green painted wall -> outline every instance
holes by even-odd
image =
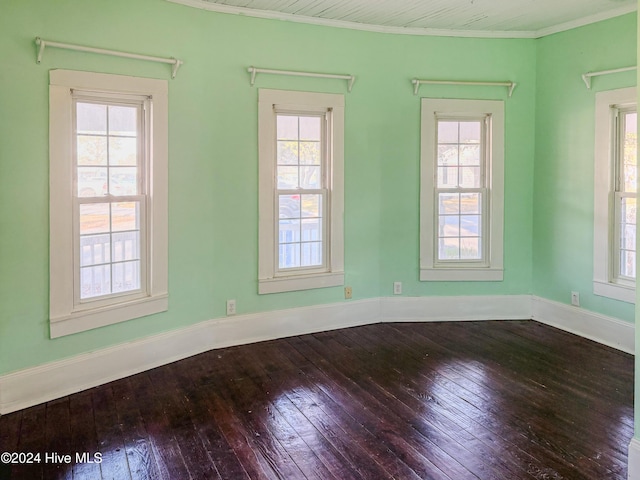
[[[539,39],[537,46],[536,140],[533,237],[533,294],[564,303],[570,303],[570,291],[580,291],[581,306],[586,309],[630,321],[634,319],[634,305],[593,295],[593,286],[594,134],[595,92],[636,85],[635,73],[631,72],[594,78],[591,90],[587,90],[581,78],[582,73],[636,65],[636,14],[631,14]]]
[[[578,110],[590,139],[590,93],[573,84],[573,68],[582,71],[632,62],[613,48],[597,57],[603,64],[589,64],[580,41],[562,41],[575,35],[587,42],[585,52],[604,48],[592,38],[594,32],[627,42],[635,35],[635,19],[629,16],[539,41],[421,37],[370,33],[211,13],[159,0],[59,0],[6,0],[0,6],[0,208],[0,374],[82,353],[223,316],[226,298],[236,298],[239,314],[343,301],[342,288],[257,296],[257,88],[249,86],[248,66],[301,70],[353,73],[358,77],[352,93],[347,94],[345,82],[259,75],[258,87],[345,93],[346,104],[345,197],[345,242],[346,284],[353,286],[354,300],[391,294],[392,281],[404,281],[404,295],[512,294],[533,293],[564,301],[566,289],[581,289],[586,307],[628,319],[631,309],[592,301],[587,294],[588,268],[580,266],[579,286],[566,286],[565,271],[579,267],[562,258],[573,255],[574,247],[562,250],[564,236],[554,226],[575,221],[546,211],[550,199],[569,194],[546,176],[566,164],[562,149],[574,149],[573,136],[544,137],[547,114],[557,125],[566,113],[556,102]],[[35,63],[34,37],[179,58],[186,61],[175,80],[170,81],[170,310],[165,313],[54,340],[48,339],[48,69],[61,68],[169,78],[169,66],[48,48],[41,66]],[[504,88],[422,87],[421,96],[505,99],[507,123],[505,225],[505,282],[441,283],[418,282],[418,198],[420,98],[412,94],[411,77],[469,80],[488,79],[515,81],[519,84],[510,100]],[[592,179],[586,181],[593,140],[570,159],[580,166],[580,177],[572,191],[589,211]],[[561,68],[562,96],[552,91],[541,70],[555,74]],[[588,217],[580,216],[578,225],[590,237]],[[558,268],[541,257],[547,254],[560,262]],[[587,246],[584,253],[579,262],[591,262]],[[540,91],[557,100],[542,100]]]

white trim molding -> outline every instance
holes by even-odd
[[[630,354],[635,354],[635,328],[633,323],[623,321],[616,318],[597,313],[578,307],[572,306],[538,297],[533,296],[531,318],[537,321],[603,344]]]
[[[635,304],[635,282],[617,280],[616,267],[618,250],[614,245],[620,245],[616,239],[615,231],[619,228],[619,219],[616,219],[614,173],[616,169],[617,157],[615,153],[617,141],[615,121],[616,113],[622,105],[635,105],[637,101],[636,87],[597,92],[595,98],[594,169],[594,226],[593,237],[594,241],[593,260],[594,264],[593,279],[593,294]]]
[[[168,81],[157,79],[57,69],[50,71],[49,101],[50,189],[50,289],[49,305],[50,337],[54,338],[162,312],[168,310]],[[130,197],[112,195],[96,196],[89,200],[113,204],[123,198],[135,198],[139,204],[141,214],[135,217],[141,226],[139,239],[140,289],[129,294],[99,296],[84,302],[80,297],[80,234],[78,204],[80,197],[76,188],[75,130],[74,109],[78,98],[88,101],[96,101],[101,105],[112,105],[135,98],[141,117],[137,140],[140,158],[136,175],[144,177],[139,195]]]
[[[503,281],[504,205],[505,113],[503,100],[479,100],[428,98],[421,98],[420,180],[420,281]],[[472,122],[478,124],[477,155],[477,169],[475,185],[463,185],[457,179],[452,185],[441,184],[441,178],[448,169],[440,164],[439,146],[446,145],[439,137],[442,124],[462,124],[462,122]],[[470,227],[463,233],[462,220],[467,214],[469,218],[476,217],[475,233],[464,240],[475,241],[478,258],[463,259],[463,240],[474,228]],[[464,194],[477,196],[475,211],[464,214]],[[455,226],[441,225],[442,219],[456,219]],[[446,258],[449,254],[442,255],[450,247],[459,258]],[[461,169],[463,165],[457,156],[452,166]],[[446,141],[461,141],[457,136]],[[440,237],[449,229],[448,238]],[[447,241],[457,242],[447,247]]]
[[[317,332],[385,322],[477,321],[484,320],[520,320],[533,319],[630,353],[634,347],[634,325],[578,308],[527,295],[495,295],[491,296],[405,297],[383,297],[218,318],[183,328],[14,372],[0,376],[0,414],[5,414],[87,389],[214,349]]]
[[[380,322],[380,299],[364,300],[227,317],[206,321],[187,327],[114,346],[0,376],[0,414],[4,414],[87,389],[214,349],[316,332]]]
[[[344,122],[345,108],[344,95],[309,92],[260,89],[258,111],[259,159],[259,237],[258,294],[265,294],[338,286],[344,283]],[[279,117],[289,115],[294,117],[310,115],[319,119],[320,140],[319,167],[321,179],[315,187],[305,186],[297,179],[298,185],[283,189],[279,181],[278,153],[279,149],[278,132]],[[300,199],[306,194],[320,197],[320,231],[318,240],[322,250],[321,265],[306,266],[294,265],[281,267],[281,222],[293,222],[292,215],[298,223],[304,222],[300,204],[297,213],[281,217],[278,204],[280,198],[292,195]],[[302,246],[303,234],[293,243]]]
[[[629,445],[628,454],[628,473],[627,480],[640,480],[640,441],[637,437],[633,437]]]
[[[531,295],[496,295],[494,296],[464,296],[400,297],[387,297],[381,299],[382,322],[413,322],[436,321],[463,321],[486,320],[516,320],[531,319]]]

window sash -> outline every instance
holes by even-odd
[[[149,260],[148,211],[149,207],[148,196],[147,165],[149,161],[149,145],[150,137],[146,130],[150,124],[148,113],[149,97],[123,94],[107,94],[99,92],[72,91],[72,129],[73,135],[72,148],[73,194],[72,198],[73,214],[73,286],[74,310],[79,311],[111,305],[115,298],[119,301],[129,301],[149,296]],[[102,265],[110,267],[110,293],[82,298],[81,240],[83,236],[80,230],[80,210],[82,205],[107,204],[110,212],[108,230],[101,234],[109,236],[110,258]],[[89,196],[80,196],[78,189],[78,169],[86,166],[78,164],[78,124],[77,115],[79,103],[85,104],[104,105],[107,109],[107,124],[105,133],[95,135],[105,137],[107,149],[106,164],[95,168],[106,168],[106,193]],[[110,169],[115,167],[110,163],[110,138],[121,138],[122,135],[110,135],[108,109],[112,107],[127,107],[136,109],[136,136],[127,138],[136,138],[136,165],[131,167],[136,169],[136,180],[137,194],[114,195],[110,193]],[[116,261],[114,257],[114,235],[122,232],[114,229],[111,223],[111,212],[114,205],[121,203],[138,203],[137,223],[139,259]],[[139,279],[139,288],[114,293],[114,265],[138,261],[137,275]]]
[[[436,113],[435,117],[433,177],[433,202],[434,208],[433,223],[433,267],[484,267],[489,265],[489,228],[490,224],[489,213],[489,192],[487,186],[489,177],[490,157],[490,150],[491,114],[484,115],[444,114]],[[456,214],[447,214],[447,216],[458,216],[458,235],[446,237],[440,235],[440,223],[442,215],[440,211],[440,196],[447,193],[463,195],[477,193],[480,203],[478,227],[480,231],[478,237],[480,258],[462,258],[462,239],[471,237],[462,236],[460,224],[463,216],[465,216],[461,210]],[[480,174],[478,187],[439,187],[438,176],[439,169],[438,150],[440,145],[479,145],[479,166]],[[438,135],[440,122],[480,122],[479,144],[472,144],[462,143],[458,134],[457,142],[441,142]],[[458,238],[458,258],[442,258],[441,243],[442,238]],[[458,158],[457,168],[465,167]],[[458,172],[458,185],[461,179]]]
[[[329,157],[332,127],[331,114],[331,109],[323,108],[293,109],[287,106],[274,105],[274,124],[278,125],[278,117],[298,117],[298,129],[300,117],[316,117],[320,119],[320,183],[319,188],[307,188],[300,186],[300,177],[298,173],[298,187],[283,189],[278,187],[278,166],[277,147],[279,139],[277,129],[274,129],[274,140],[275,149],[273,153],[274,173],[273,183],[274,187],[273,197],[274,225],[273,233],[274,237],[274,277],[283,277],[293,275],[301,275],[323,273],[331,270],[329,245],[331,218],[330,205],[331,189],[329,188],[331,175],[331,161]],[[297,218],[300,224],[299,240],[292,242],[280,242],[281,231],[280,206],[280,197],[287,195],[300,196],[300,212]],[[317,195],[321,197],[319,204],[321,214],[320,219],[320,227],[321,233],[319,241],[304,240],[303,229],[303,223],[302,198],[306,195]],[[320,253],[322,261],[317,265],[281,266],[281,245],[298,245],[298,264],[302,263],[302,250],[306,244],[320,243]],[[300,161],[299,155],[296,164],[291,165],[299,168],[305,166]],[[298,131],[297,142],[304,142]]]
[[[634,268],[636,251],[634,241],[632,246],[627,245],[625,241],[626,234],[622,232],[625,225],[632,225],[624,218],[622,205],[625,199],[637,199],[636,192],[627,190],[625,178],[624,157],[624,148],[626,140],[626,119],[629,114],[636,112],[636,107],[615,105],[611,107],[612,113],[612,149],[613,185],[612,206],[609,225],[611,242],[610,257],[610,282],[634,287],[636,280],[637,273]],[[634,275],[626,275],[623,271],[622,264],[628,260],[624,257],[629,254]],[[637,167],[637,149],[636,151],[636,169]],[[637,221],[637,209],[636,211],[636,223]]]
[[[466,265],[479,267],[488,265],[487,258],[489,257],[488,242],[488,222],[489,214],[487,201],[489,194],[488,189],[484,188],[450,189],[441,189],[435,188],[433,200],[435,206],[434,223],[433,229],[434,233],[434,248],[433,257],[435,266],[453,266]],[[462,239],[469,238],[478,238],[480,245],[479,252],[481,258],[461,258],[454,259],[440,258],[440,240],[444,238],[458,238],[461,245]],[[461,212],[442,215],[439,210],[440,196],[442,193],[450,193],[462,195],[469,194],[478,194],[480,206],[477,213],[466,213]],[[479,216],[478,223],[479,234],[477,237],[473,236],[463,236],[460,231],[457,236],[440,236],[440,216],[457,216],[460,223],[462,222],[462,217]],[[463,228],[459,226],[459,231]],[[463,249],[460,245],[459,250]]]

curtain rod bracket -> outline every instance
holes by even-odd
[[[45,47],[45,43],[40,37],[36,37],[36,45],[38,45],[39,46],[37,56],[37,61],[36,59],[37,64],[40,64],[41,62]]]

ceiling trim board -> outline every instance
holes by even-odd
[[[539,38],[612,18],[636,11],[637,5],[622,7],[550,27],[534,31],[484,30],[435,29],[416,27],[397,27],[368,24],[340,20],[336,20],[242,7],[220,4],[204,0],[167,0],[169,2],[214,12],[308,24],[372,32],[404,35],[482,38]]]

